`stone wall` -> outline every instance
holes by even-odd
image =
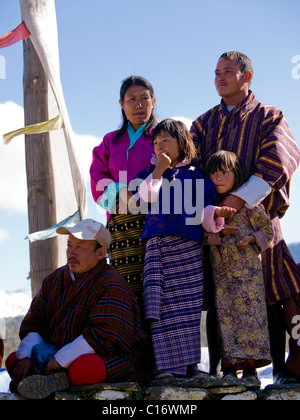
[[[136,383],[127,383],[113,384],[105,383],[79,387],[72,387],[65,392],[57,392],[53,398],[57,400],[96,400],[104,402],[113,401],[123,401],[124,405],[134,405],[133,401],[137,401],[146,403],[152,401],[187,401],[216,400],[300,400],[300,385],[289,385],[283,386],[269,385],[263,390],[258,387],[256,383],[250,383],[241,379],[219,379],[207,377],[209,378],[185,379],[173,379],[155,380],[143,387]],[[20,400],[19,394],[11,394],[1,393],[0,400]]]

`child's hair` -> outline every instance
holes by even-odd
[[[235,191],[243,184],[247,181],[247,178],[244,164],[240,158],[236,154],[232,152],[222,150],[213,154],[209,159],[206,165],[205,171],[208,176],[213,173],[217,171],[232,171],[235,176],[235,182],[231,192]]]
[[[154,130],[153,135],[153,143],[157,136],[164,132],[169,134],[172,137],[177,139],[179,146],[180,157],[180,161],[188,160],[189,162],[196,157],[196,150],[193,141],[189,132],[185,124],[180,121],[175,120],[171,119],[165,119],[157,124]]]

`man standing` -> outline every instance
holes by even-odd
[[[91,219],[86,219],[71,227],[59,227],[57,233],[69,235],[67,246],[67,264],[47,276],[39,292],[32,303],[20,326],[20,334],[21,342],[18,349],[7,358],[6,366],[15,388],[22,397],[32,399],[42,399],[57,391],[68,388],[69,382],[74,385],[90,384],[104,381],[111,382],[137,380],[141,370],[141,360],[145,357],[142,348],[147,338],[141,328],[139,310],[136,300],[129,290],[125,281],[115,270],[107,265],[105,257],[110,244],[110,234],[102,224]]]
[[[297,341],[291,337],[289,358],[285,364],[285,321],[289,332],[295,327],[292,323],[293,315],[300,315],[300,277],[295,263],[282,236],[280,222],[289,206],[289,193],[292,174],[299,165],[299,150],[287,122],[279,109],[259,103],[250,89],[253,73],[253,67],[250,59],[240,52],[230,51],[221,55],[215,70],[215,86],[222,99],[221,104],[211,109],[192,123],[191,132],[201,163],[204,167],[209,157],[218,150],[228,150],[236,153],[244,162],[249,179],[239,190],[224,200],[223,204],[240,210],[245,203],[250,208],[262,203],[272,220],[274,237],[271,247],[262,255],[268,311],[274,381],[281,384],[295,381],[294,375],[300,381],[300,349],[297,345]],[[210,350],[211,374],[215,373],[220,354],[218,350],[216,334],[216,316],[210,306],[207,314],[208,318],[207,332]]]

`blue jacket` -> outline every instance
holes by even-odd
[[[160,190],[159,198],[155,204],[151,203],[147,204],[148,213],[146,217],[146,221],[142,236],[142,239],[147,239],[155,236],[170,235],[184,238],[196,241],[202,243],[203,239],[203,230],[201,222],[201,216],[204,207],[213,203],[216,198],[216,190],[214,185],[209,178],[203,175],[201,171],[190,165],[188,165],[165,170],[163,176],[163,184]],[[145,179],[154,171],[155,166],[152,165],[139,173],[136,178]]]

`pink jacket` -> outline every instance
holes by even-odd
[[[152,141],[152,136],[147,136],[144,134],[137,140],[133,147],[129,149],[127,161],[127,151],[130,145],[130,140],[127,131],[120,137],[116,139],[115,135],[118,131],[114,131],[105,135],[101,144],[93,149],[93,158],[90,170],[91,184],[91,189],[94,200],[98,203],[104,191],[97,191],[97,183],[101,180],[108,179],[117,183],[124,183],[128,184],[140,171],[151,165],[151,159],[154,152]],[[119,171],[126,171],[127,182],[123,179],[119,179]]]

